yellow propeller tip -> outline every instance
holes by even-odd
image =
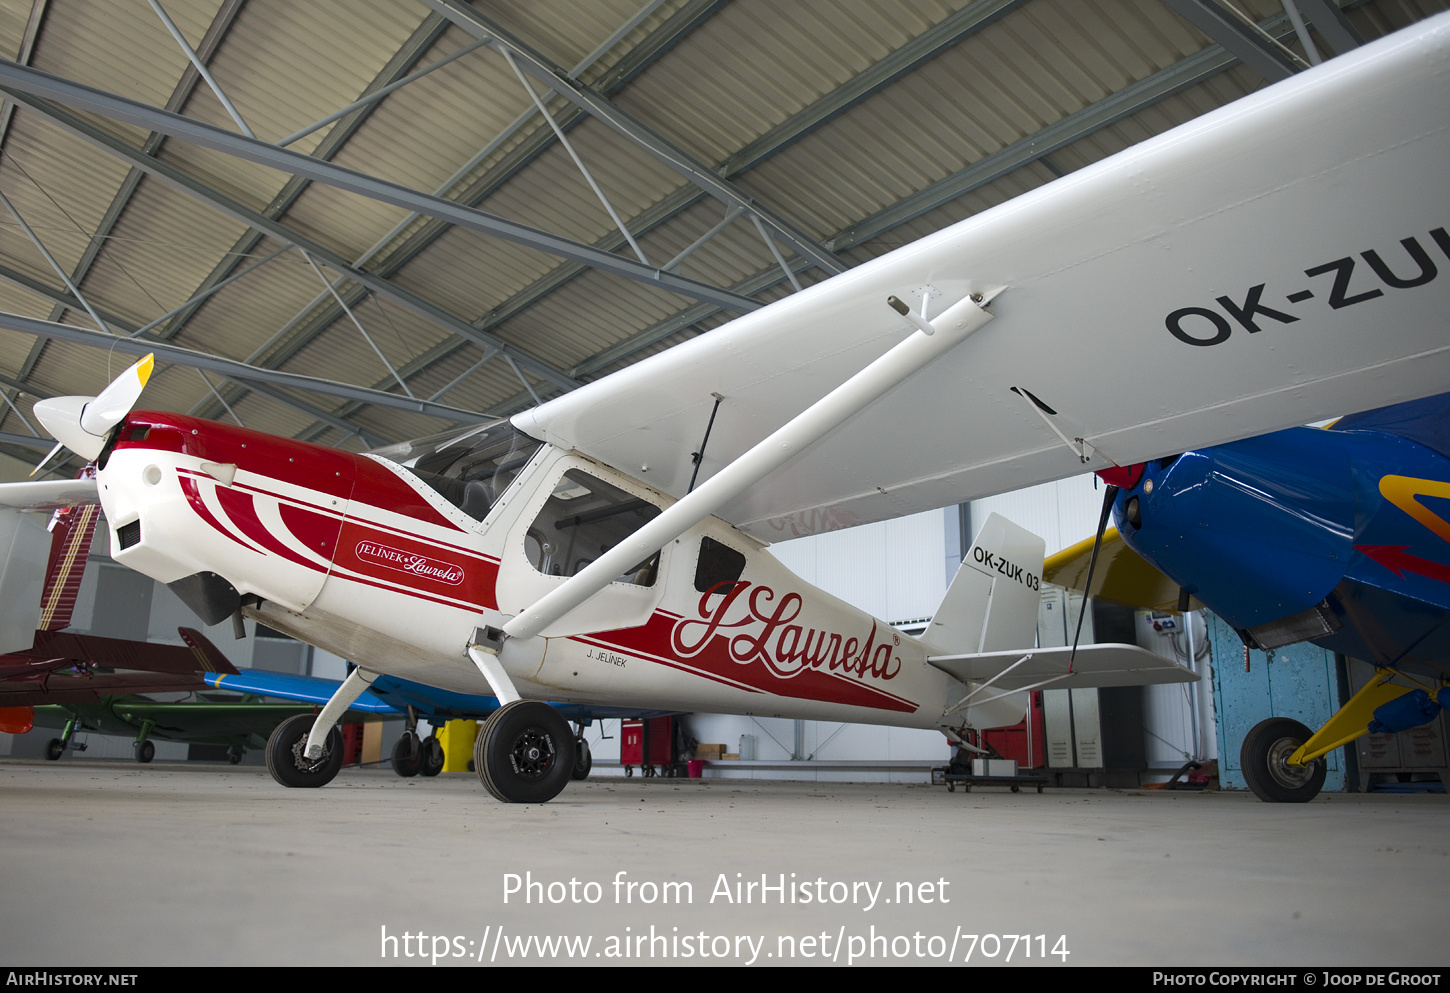
[[[136,364],[137,375],[141,385],[145,386],[154,368],[155,363],[154,358],[154,353],[148,353],[145,357]]]

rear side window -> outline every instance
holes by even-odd
[[[525,540],[526,555],[535,569],[546,575],[571,576],[578,573],[660,513],[659,507],[578,469],[565,472],[528,531]],[[618,577],[613,581],[648,587],[656,582],[660,555],[656,552]]]
[[[706,592],[721,583],[738,581],[742,574],[746,561],[745,555],[709,537],[704,537],[701,542],[700,551],[695,577],[695,589],[699,592]]]

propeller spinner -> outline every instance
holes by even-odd
[[[124,419],[139,398],[154,367],[154,355],[148,354],[122,373],[96,397],[77,396],[57,397],[36,402],[33,409],[36,417],[59,443],[37,468],[36,472],[63,446],[89,461],[99,456],[112,429]]]

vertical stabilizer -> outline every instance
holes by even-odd
[[[1046,541],[993,512],[982,526],[923,637],[936,654],[965,654],[1034,648]]]
[[[38,630],[51,631],[61,630],[70,624],[100,509],[98,505],[90,504],[56,511],[50,526],[52,542],[45,576]]]

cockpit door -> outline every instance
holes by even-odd
[[[575,456],[564,456],[539,477],[541,482],[527,500],[508,532],[500,566],[498,593],[499,610],[516,615],[574,575],[662,511],[658,495],[605,468]],[[646,622],[663,597],[671,545],[630,569],[604,589],[541,633],[548,638],[639,626]]]

